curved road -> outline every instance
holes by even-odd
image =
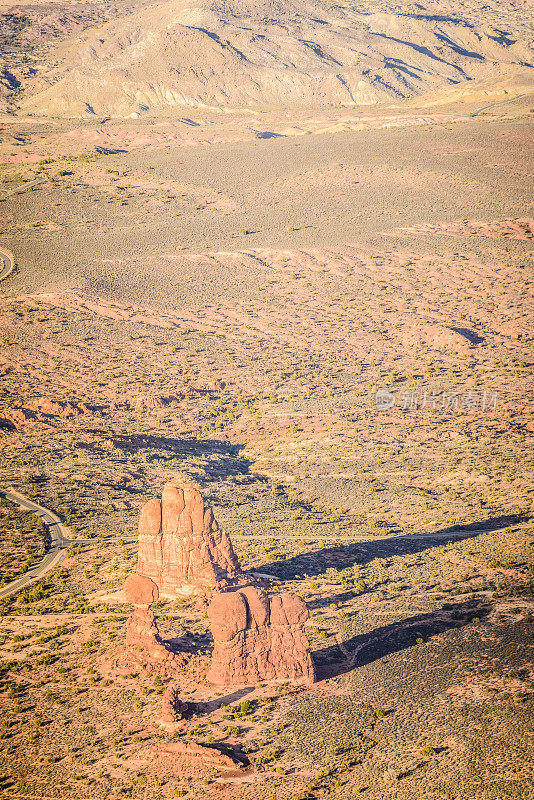
[[[0,599],[6,598],[16,593],[41,578],[58,563],[72,542],[66,535],[66,530],[59,517],[49,510],[35,503],[14,490],[10,489],[0,492],[0,495],[18,504],[20,508],[33,512],[41,518],[47,526],[51,536],[51,545],[49,550],[41,561],[34,565],[19,578],[0,588]]]
[[[481,115],[486,110],[494,107],[512,102],[515,100],[522,98],[526,96],[525,94],[521,94],[514,97],[495,102],[488,105],[480,108],[475,111],[471,116],[474,117]]]
[[[14,257],[12,253],[4,248],[0,247],[0,260],[2,263],[0,270],[0,281],[9,276],[14,268]]]

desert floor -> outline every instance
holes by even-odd
[[[492,800],[532,797],[533,664],[532,391],[532,142],[529,108],[510,103],[472,117],[477,107],[356,113],[223,115],[194,113],[184,120],[70,122],[3,119],[0,152],[1,245],[14,253],[16,269],[0,283],[2,332],[0,422],[2,481],[57,512],[77,539],[60,565],[33,588],[0,603],[1,798],[277,798]],[[312,611],[308,629],[319,679],[311,689],[277,684],[218,693],[203,680],[211,646],[203,598],[157,603],[162,636],[192,654],[180,690],[193,711],[172,739],[155,724],[163,685],[146,675],[105,676],[100,664],[121,643],[129,608],[114,596],[134,562],[138,510],[177,471],[198,480],[246,568],[272,575],[272,591],[289,590],[304,596]],[[46,547],[46,529],[6,500],[0,508],[2,580],[6,584],[38,559]],[[249,762],[245,769],[227,773],[168,749],[169,740],[226,744]],[[378,389],[389,390],[395,403],[382,412],[374,400]]]

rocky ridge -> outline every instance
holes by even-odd
[[[99,115],[126,117],[165,112],[182,114],[187,108],[220,109],[355,107],[405,101],[431,92],[452,90],[481,81],[519,80],[531,81],[532,61],[527,4],[519,7],[513,0],[483,6],[475,2],[408,4],[377,2],[356,7],[347,1],[331,5],[315,0],[263,0],[257,3],[252,0],[197,0],[192,4],[179,0],[168,0],[164,3],[142,3],[117,10],[118,16],[84,31],[77,30],[49,51],[50,66],[22,78],[20,109],[25,112],[57,116],[88,117]]]

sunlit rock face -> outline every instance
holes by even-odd
[[[139,546],[137,572],[150,578],[158,587],[160,593],[171,597],[197,590],[206,591],[240,582],[243,576],[235,553],[228,535],[220,530],[211,508],[205,506],[202,496],[193,485],[175,480],[164,485],[161,499],[151,499],[141,510],[139,521]]]

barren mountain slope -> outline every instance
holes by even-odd
[[[80,34],[83,30],[138,11],[151,0],[80,0],[24,0],[14,5],[8,0],[0,0],[0,110],[5,111],[13,110],[26,85],[39,70],[48,69],[47,49],[50,43]]]
[[[482,6],[477,2],[409,4],[382,2],[355,6],[346,0],[336,3],[308,0],[169,0],[140,5],[134,13],[126,6],[124,14],[63,40],[47,52],[47,66],[25,80],[21,108],[30,113],[74,116],[98,114],[125,115],[174,109],[181,113],[184,106],[239,109],[277,107],[357,106],[406,100],[422,94],[480,80],[490,81],[509,77],[527,83],[533,70],[529,26],[531,4],[507,2]]]

